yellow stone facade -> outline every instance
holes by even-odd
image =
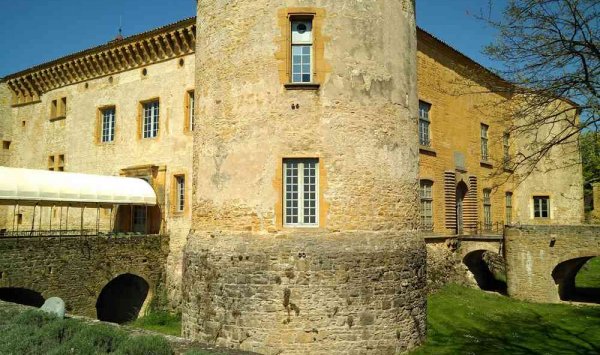
[[[274,72],[255,88],[236,84],[248,106],[277,102],[280,106],[268,117],[297,124],[278,131],[265,130],[264,117],[256,117],[252,126],[216,122],[192,135],[189,122],[189,91],[194,90],[211,101],[196,101],[196,118],[243,114],[244,110],[235,100],[225,106],[201,84],[215,75],[222,78],[223,92],[245,77],[228,78],[226,73],[204,73],[196,64],[196,19],[194,18],[79,53],[8,76],[0,81],[0,165],[48,170],[50,157],[64,157],[64,171],[111,175],[149,177],[160,199],[161,232],[170,236],[170,254],[167,261],[167,294],[173,308],[180,303],[183,251],[192,225],[201,230],[224,229],[268,235],[286,234],[282,224],[282,179],[281,162],[284,157],[320,158],[319,233],[344,230],[415,230],[419,223],[413,207],[417,201],[416,160],[419,159],[419,179],[433,181],[433,230],[425,232],[443,235],[456,234],[456,225],[447,221],[454,206],[446,200],[445,177],[454,175],[454,184],[463,180],[469,185],[476,178],[474,209],[475,233],[483,232],[483,189],[491,189],[491,220],[495,228],[506,221],[506,192],[513,192],[512,222],[528,224],[576,224],[583,219],[581,165],[550,173],[536,173],[517,186],[507,175],[492,176],[502,165],[504,123],[495,120],[494,103],[502,98],[498,95],[460,95],[464,84],[485,89],[500,79],[488,73],[482,74],[478,65],[426,32],[417,29],[416,58],[406,58],[402,48],[382,48],[380,55],[395,57],[407,67],[417,65],[416,88],[406,84],[408,92],[394,92],[382,99],[376,95],[388,89],[392,75],[386,68],[367,58],[357,47],[355,59],[343,60],[333,34],[351,27],[351,19],[335,28],[328,28],[338,8],[307,7],[301,2],[292,7],[269,12],[273,26],[268,44],[271,57],[262,59]],[[295,93],[282,87],[289,79],[289,15],[314,15],[315,37],[315,81],[326,93],[320,96],[313,89]],[[141,104],[152,99],[160,102],[160,130],[157,138],[141,138]],[[431,146],[416,147],[417,119],[415,96],[431,105]],[[99,111],[107,106],[116,108],[116,141],[109,143],[99,142]],[[234,160],[225,161],[226,150],[215,139],[215,126],[225,142],[242,133],[250,137]],[[361,154],[360,145],[377,142],[377,163],[365,158],[357,165],[345,166],[338,158],[347,154]],[[260,189],[248,197],[246,183],[228,187],[228,197],[211,187],[222,179],[242,180],[255,177]],[[533,218],[533,195],[548,195],[552,199],[549,219]],[[174,210],[175,176],[185,176],[187,203],[182,213]],[[346,183],[343,175],[370,174],[373,183],[348,185],[358,198],[339,192]],[[489,161],[481,162],[480,124],[489,125]],[[399,131],[397,122],[386,121],[372,131],[372,122],[393,114],[411,119]],[[261,153],[267,144],[280,149],[258,166],[248,155]],[[13,229],[14,211],[0,206],[0,228]],[[384,184],[375,181],[383,166],[403,184],[402,196],[398,197],[397,180],[387,179]],[[32,207],[20,207],[21,229],[31,228]],[[100,211],[100,225],[107,229],[117,212]],[[97,210],[84,211],[86,229],[95,227]],[[47,227],[50,214],[59,219],[57,210],[42,209],[41,228]],[[410,148],[401,156],[390,152],[396,141],[403,141]],[[308,133],[317,126],[323,138],[318,142]],[[464,155],[464,165],[457,171],[456,152]],[[208,166],[216,168],[213,175],[197,174]],[[522,142],[516,140],[509,146],[512,155]],[[58,106],[66,99],[64,117]],[[380,112],[371,108],[381,99]],[[410,43],[413,33],[406,33],[405,43]],[[362,112],[361,120],[354,120],[355,112]],[[370,100],[362,91],[376,93]],[[334,119],[334,112],[349,112]],[[353,134],[353,129],[365,132],[362,136]],[[264,41],[264,37],[248,38],[253,41]],[[256,3],[251,11],[263,11]],[[289,110],[292,103],[301,110]],[[366,32],[372,24],[363,24]],[[58,105],[53,115],[54,100]],[[385,195],[384,199],[370,198]]]

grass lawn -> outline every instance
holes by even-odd
[[[181,336],[181,315],[174,315],[167,312],[153,312],[147,315],[127,324],[127,325],[169,335]]]
[[[410,354],[418,354],[600,354],[600,307],[584,306],[574,306],[563,304],[537,304],[518,301],[502,296],[455,285],[451,285],[429,297],[428,310],[428,335],[426,344]]]
[[[577,287],[590,288],[600,288],[600,257],[596,257],[589,260],[581,269],[578,273],[576,277],[575,282]]]

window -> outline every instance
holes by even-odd
[[[53,171],[64,171],[65,165],[65,156],[64,154],[60,154],[58,155],[52,155],[48,157],[48,170]]]
[[[114,141],[115,135],[115,114],[116,112],[115,107],[105,108],[105,109],[101,110],[102,120],[102,125],[101,142],[110,142]]]
[[[319,164],[319,159],[284,159],[283,163],[284,199],[284,224],[287,226],[318,226],[319,221],[318,217],[318,196],[319,176],[318,172]]]
[[[312,57],[313,47],[312,24],[312,18],[292,18],[291,23],[291,33],[292,71],[292,83],[312,83]]]
[[[550,200],[549,196],[535,196],[533,197],[534,207],[534,218],[549,218],[550,214]]]
[[[64,97],[60,99],[56,99],[51,101],[50,114],[50,119],[57,118],[62,118],[66,116],[67,106],[67,99],[68,98]]]
[[[420,185],[421,214],[421,225],[423,230],[432,231],[433,229],[433,201],[432,188],[433,182],[428,180],[421,180]]]
[[[508,133],[504,133],[503,138],[503,151],[504,163],[507,164],[510,162],[510,153],[509,148],[510,134]]]
[[[512,223],[512,198],[513,196],[512,192],[506,192],[505,197],[505,211],[506,215],[505,217],[506,219],[505,224],[507,224],[507,225]]]
[[[419,100],[419,144],[423,146],[430,146],[430,120],[429,115],[431,104]]]
[[[489,158],[488,151],[488,134],[489,126],[484,124],[481,124],[481,159],[486,162]]]
[[[177,175],[179,176],[175,176],[175,185],[176,189],[175,194],[176,192],[175,205],[175,211],[178,212],[183,212],[185,208],[185,177],[182,175]]]
[[[147,206],[133,206],[132,221],[132,228],[133,232],[142,233],[146,233],[147,210]]]
[[[152,102],[143,103],[143,117],[142,128],[143,138],[152,138],[157,137],[159,128],[159,101],[150,101]]]
[[[483,192],[483,211],[484,217],[484,230],[488,231],[492,229],[491,203],[491,190],[489,189],[484,189]]]
[[[193,90],[187,92],[186,101],[186,106],[185,108],[186,112],[185,117],[186,121],[184,125],[186,131],[193,131],[195,127],[194,113],[195,107],[194,109],[195,99],[195,94]]]
[[[3,149],[8,150],[10,149],[11,141],[3,141]]]

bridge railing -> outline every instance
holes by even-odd
[[[43,237],[71,237],[94,236],[116,236],[114,237],[130,235],[144,235],[147,233],[133,232],[100,232],[94,229],[80,229],[58,230],[29,230],[11,231],[0,229],[0,238],[20,238]]]
[[[504,232],[505,225],[504,221],[499,221],[495,222],[487,223],[483,222],[479,222],[474,226],[469,227],[465,226],[463,229],[463,234],[472,235],[478,235],[493,234],[502,235]]]

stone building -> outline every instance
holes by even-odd
[[[485,88],[502,80],[414,24],[414,1],[331,2],[254,0],[231,3],[200,0],[196,17],[76,53],[0,79],[0,164],[15,167],[140,177],[150,182],[158,195],[159,209],[124,208],[82,211],[86,228],[93,228],[98,221],[103,229],[168,236],[170,252],[166,262],[166,289],[170,306],[183,312],[184,336],[265,353],[346,352],[358,350],[387,353],[406,350],[423,342],[425,334],[425,248],[418,227],[428,235],[500,233],[505,223],[575,224],[583,220],[581,166],[551,173],[535,173],[517,185],[509,174],[495,174],[506,155],[515,153],[523,142],[504,135],[503,123],[495,120],[494,104],[499,95],[461,95],[455,85],[460,82]],[[67,221],[59,209],[23,207],[11,211],[0,206],[0,229],[29,229],[33,222],[46,229],[53,218],[66,228],[79,228],[79,221]]]

